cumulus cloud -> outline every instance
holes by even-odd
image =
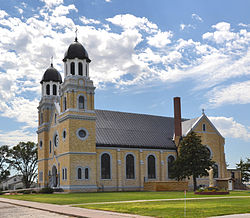
[[[249,128],[235,121],[233,117],[209,117],[209,118],[216,127],[221,134],[226,138],[233,138],[244,139],[245,141],[249,141],[250,139],[250,132]]]
[[[88,19],[84,16],[83,16],[79,18],[83,24],[100,24],[101,22],[97,20],[93,19]]]
[[[149,45],[159,48],[161,48],[165,46],[170,43],[171,43],[171,40],[170,39],[173,35],[171,31],[165,32],[158,31],[155,35],[147,37],[148,43]]]

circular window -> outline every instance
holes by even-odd
[[[66,138],[66,130],[64,129],[62,134],[63,138],[64,141]]]
[[[54,143],[55,147],[57,147],[59,143],[59,140],[58,135],[57,133],[54,137]]]
[[[42,143],[43,144],[41,140],[39,144],[41,150],[42,147]]]
[[[77,135],[79,139],[84,140],[88,137],[88,132],[85,128],[81,128],[77,130]]]

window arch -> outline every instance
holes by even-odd
[[[82,169],[79,167],[77,170],[77,179],[82,179]]]
[[[83,74],[83,67],[82,63],[79,62],[78,65],[78,74],[82,76]]]
[[[135,163],[134,156],[132,154],[128,154],[126,157],[126,179],[135,179],[135,166],[134,161]]]
[[[167,165],[168,173],[168,179],[173,179],[173,163],[175,159],[174,156],[170,155],[170,157],[169,155],[167,159],[168,167]]]
[[[71,73],[73,75],[75,75],[75,63],[73,61],[70,65]]]
[[[57,95],[57,87],[54,83],[53,88],[53,95]]]
[[[46,86],[46,94],[49,95],[50,95],[50,85],[48,83]]]
[[[89,179],[89,169],[87,168],[85,168],[84,172],[85,170],[85,179]]]
[[[155,179],[156,177],[156,170],[155,157],[153,155],[149,155],[147,159],[148,165],[148,178],[151,179]]]
[[[78,101],[78,105],[79,109],[84,109],[84,96],[79,96]]]
[[[111,167],[110,160],[110,155],[107,153],[105,153],[101,155],[101,179],[111,179],[111,170],[110,165]]]

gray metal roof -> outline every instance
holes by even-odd
[[[170,149],[175,149],[176,147],[173,141],[174,127],[174,118],[141,114],[129,113],[112,111],[102,110],[95,110],[96,114],[96,142],[97,146],[102,147],[119,147],[142,148],[147,148]]]
[[[200,118],[199,116],[198,118],[190,119],[191,120],[182,121],[182,135],[184,136],[188,135],[187,134],[194,125]]]

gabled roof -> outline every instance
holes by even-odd
[[[174,127],[174,118],[141,114],[118,112],[114,111],[100,110],[95,110],[96,114],[96,142],[97,146],[102,147],[119,147],[142,148],[150,148],[167,149],[171,149],[175,150],[176,147],[173,141]]]
[[[223,138],[224,138],[216,128],[213,124],[208,118],[205,114],[202,114],[200,117],[185,121],[182,122],[183,137],[184,136],[185,136],[190,132],[195,129],[200,122],[205,119],[212,127],[218,135],[219,135]]]

